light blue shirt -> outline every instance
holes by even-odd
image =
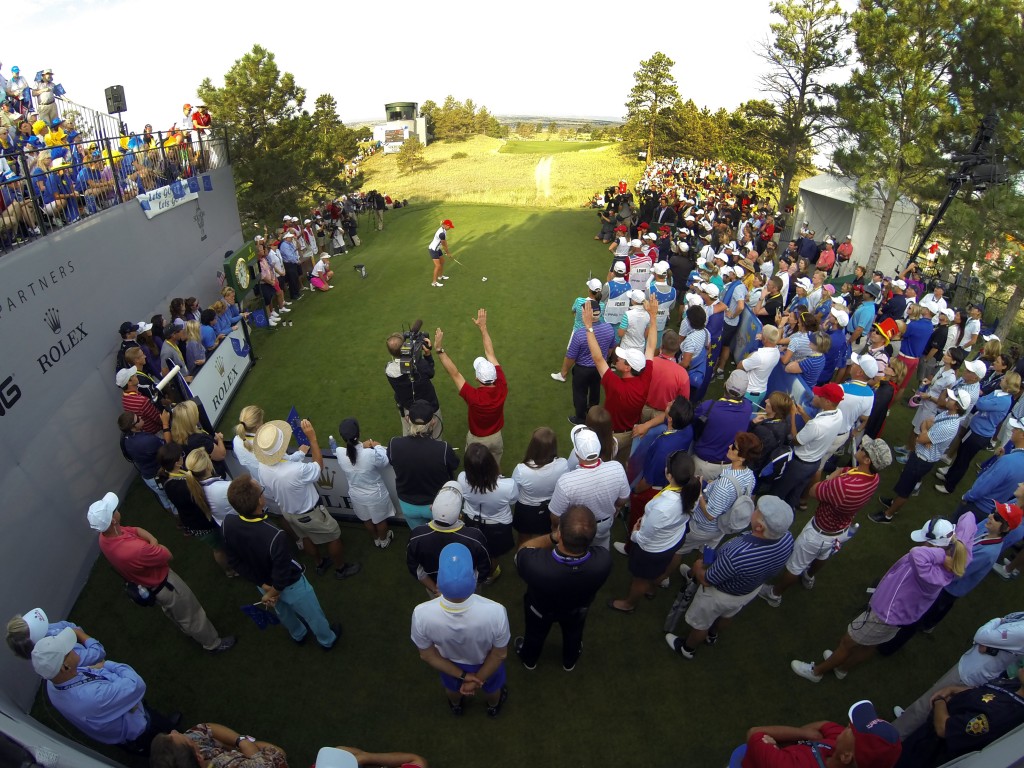
[[[987,395],[980,397],[974,407],[975,413],[969,424],[971,432],[982,437],[993,437],[1001,423],[1008,413],[1012,404],[1012,398],[1009,393],[1002,390],[998,390]]]
[[[286,263],[290,263],[297,264],[299,260],[297,249],[290,239],[286,239],[281,242],[279,249],[282,259]]]
[[[93,639],[89,639],[85,644],[76,643],[73,649],[78,654],[81,666],[90,666],[105,660],[105,650],[101,643]],[[55,636],[66,628],[77,629],[79,626],[71,622],[62,621],[60,622],[50,623],[45,636],[50,637]]]
[[[876,304],[872,301],[864,301],[855,309],[847,329],[850,334],[855,333],[858,328],[863,329],[862,337],[867,335],[867,333],[870,329],[876,314]]]
[[[145,731],[148,721],[142,702],[147,685],[129,665],[107,660],[99,670],[80,665],[76,677],[58,685],[48,681],[47,690],[51,703],[73,725],[95,741],[106,744],[122,744],[137,738]]]
[[[1024,478],[1024,450],[1016,449],[999,458],[986,470],[979,474],[973,485],[963,497],[964,501],[969,502],[988,515],[994,511],[994,501],[1007,502],[1011,500],[1018,485]]]

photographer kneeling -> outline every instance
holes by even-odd
[[[402,421],[402,436],[409,436],[411,427],[409,411],[414,401],[420,400],[428,402],[439,423],[441,418],[439,403],[432,381],[435,370],[435,363],[431,353],[432,349],[428,336],[419,330],[422,321],[416,321],[410,330],[404,333],[395,333],[389,336],[386,343],[392,358],[385,370],[388,381],[394,391],[394,396]]]

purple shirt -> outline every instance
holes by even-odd
[[[727,398],[702,402],[695,411],[695,420],[707,414],[707,421],[700,438],[695,447],[695,454],[704,461],[715,463],[723,463],[727,461],[726,454],[737,433],[746,431],[751,419],[753,404],[745,398],[738,400]]]
[[[946,549],[923,545],[913,548],[892,566],[879,583],[870,601],[871,610],[890,626],[907,626],[918,620],[931,606],[941,591],[956,578],[954,573],[944,568]],[[968,512],[960,517],[956,525],[956,537],[968,547],[968,564],[970,563],[977,526],[972,512]]]
[[[575,360],[575,363],[582,366],[595,367],[595,363],[591,354],[586,336],[587,332],[585,327],[574,331],[568,348],[565,354],[567,358]],[[596,322],[593,326],[593,332],[604,357],[607,357],[615,336],[615,329],[607,322]]]

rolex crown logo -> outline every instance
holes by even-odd
[[[332,470],[328,470],[325,466],[321,471],[320,475],[317,481],[317,485],[322,488],[329,489],[333,488],[336,472]]]
[[[215,366],[219,374],[223,376],[225,369],[225,365],[223,359],[217,359],[215,362]]]
[[[44,315],[44,320],[51,331],[55,334],[59,334],[61,330],[61,325],[58,309],[50,307]]]

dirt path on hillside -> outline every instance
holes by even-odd
[[[536,194],[538,198],[551,198],[551,170],[553,162],[553,156],[544,156],[538,163],[535,169],[535,174]]]

